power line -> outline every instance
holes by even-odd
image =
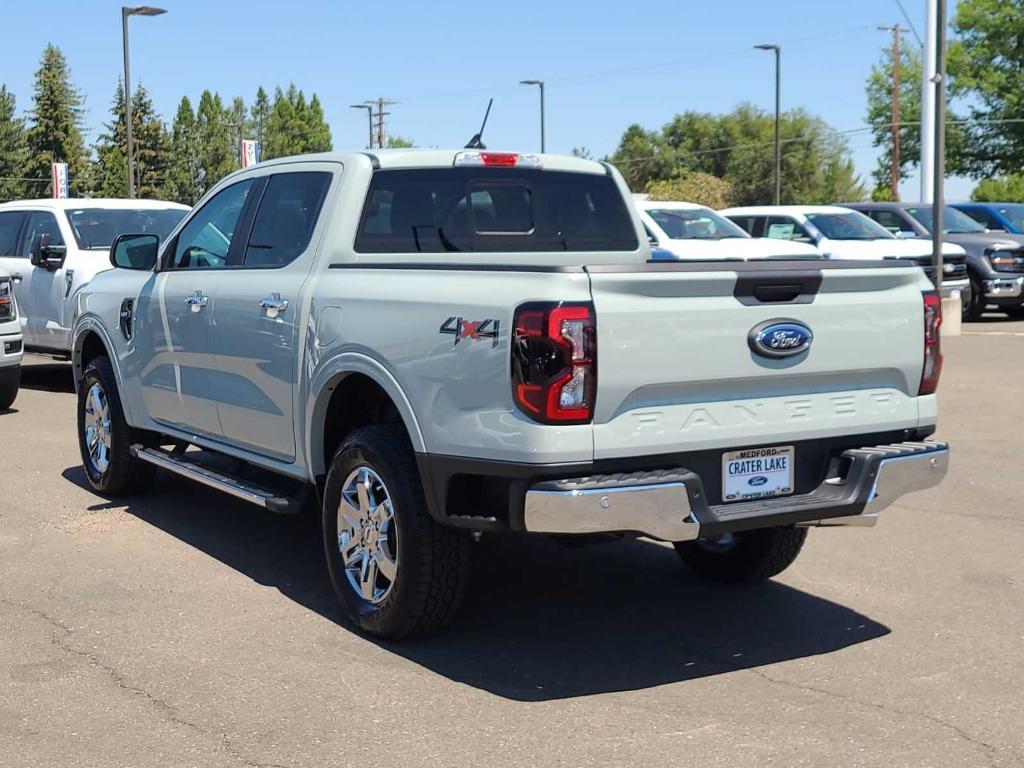
[[[923,42],[915,27],[911,18],[900,0],[895,0],[896,3],[904,17],[919,46],[923,48]]]

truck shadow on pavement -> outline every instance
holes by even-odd
[[[21,388],[56,393],[75,393],[72,367],[70,363],[62,362],[37,362],[40,358],[26,358],[32,364],[23,364],[21,370]]]
[[[569,548],[547,538],[508,535],[485,537],[475,548],[471,587],[460,616],[443,635],[399,643],[376,642],[380,647],[455,681],[517,701],[546,701],[610,692],[644,689],[836,651],[889,634],[888,628],[846,607],[777,582],[747,587],[724,588],[703,584],[689,574],[671,549],[644,540]],[[336,605],[324,563],[318,515],[277,517],[179,478],[160,474],[150,495],[109,502],[98,497],[92,511],[126,506],[127,512],[345,628],[352,630]],[[71,467],[62,474],[69,482],[87,486],[81,467]],[[827,546],[826,537],[811,534],[808,546]]]

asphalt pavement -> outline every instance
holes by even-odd
[[[69,365],[31,358],[15,410],[0,414],[0,761],[3,768],[235,766],[672,766],[879,766],[1024,766],[1024,495],[1020,453],[1024,428],[1024,324],[994,316],[945,341],[939,437],[953,443],[952,469],[944,485],[891,506],[874,529],[813,530],[797,563],[773,583],[724,589],[697,582],[665,546],[641,541],[570,549],[540,538],[494,537],[477,544],[473,586],[459,620],[443,636],[399,644],[373,642],[350,631],[335,606],[323,563],[317,519],[277,517],[170,475],[160,475],[151,494],[110,502],[87,490],[75,440],[75,406]]]

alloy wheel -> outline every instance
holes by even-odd
[[[94,382],[90,388],[86,398],[84,419],[85,439],[90,464],[97,475],[103,475],[109,466],[112,441],[111,434],[111,419],[109,403],[105,392],[100,382]]]
[[[391,497],[382,479],[373,469],[361,465],[350,473],[343,486],[337,517],[338,547],[349,585],[360,598],[374,605],[381,603],[390,593],[397,578],[398,564],[398,531]]]

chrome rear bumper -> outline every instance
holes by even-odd
[[[905,494],[935,486],[942,480],[948,470],[949,452],[947,444],[935,441],[923,441],[847,450],[841,455],[847,460],[844,476],[828,478],[811,493],[731,504],[708,505],[699,476],[686,470],[594,477],[536,483],[526,492],[523,523],[527,531],[564,534],[633,533],[667,541],[683,541],[730,532],[782,525],[874,526],[879,512]]]

